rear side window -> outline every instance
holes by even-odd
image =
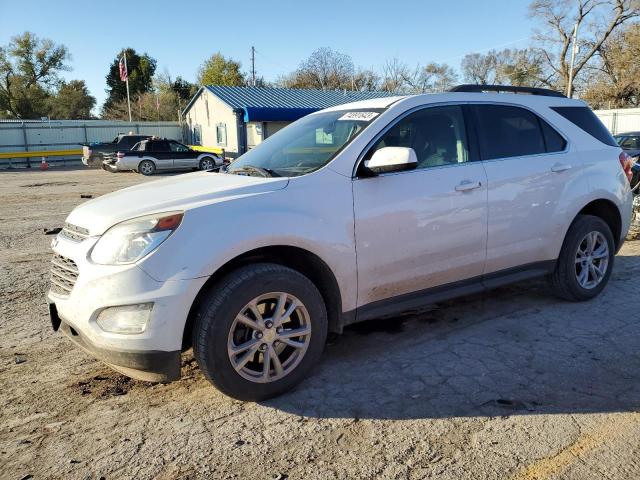
[[[499,105],[478,105],[474,107],[476,115],[481,153],[484,160],[539,154],[546,152],[545,139],[542,130],[541,123],[536,115],[529,111],[518,107]]]
[[[594,113],[587,107],[550,107],[556,112],[598,140],[607,145],[612,146],[619,146],[614,138]]]
[[[169,143],[165,141],[155,141],[150,144],[146,145],[151,147],[150,151],[153,152],[170,152],[170,150]]]

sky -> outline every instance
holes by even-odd
[[[28,30],[67,46],[71,54],[70,71],[63,74],[64,79],[84,79],[99,105],[107,98],[105,78],[110,63],[125,46],[147,53],[158,61],[157,72],[168,71],[172,77],[180,76],[195,83],[198,66],[209,56],[218,51],[241,62],[244,71],[249,71],[251,45],[256,47],[256,73],[269,81],[293,70],[318,47],[329,47],[351,56],[357,66],[379,71],[386,60],[396,57],[410,65],[445,62],[458,69],[463,55],[474,52],[482,53],[494,48],[524,48],[527,44],[535,24],[527,15],[528,0],[403,0],[399,1],[323,0],[314,2],[279,0],[203,1],[131,1],[0,0],[0,45],[6,45],[13,36]]]

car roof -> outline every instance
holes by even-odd
[[[322,111],[337,111],[355,109],[386,108],[404,103],[411,100],[414,104],[416,99],[422,100],[422,104],[461,102],[482,102],[518,104],[534,108],[544,106],[588,106],[583,100],[571,99],[564,97],[526,94],[485,92],[446,92],[442,93],[431,93],[414,95],[380,98],[343,104]]]
[[[628,136],[640,136],[640,131],[633,131],[629,132],[624,132],[618,133],[614,135],[615,137]]]

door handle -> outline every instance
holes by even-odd
[[[475,181],[477,182],[468,181],[470,180],[464,180],[459,184],[455,186],[455,190],[458,191],[468,191],[482,187],[481,186],[481,182]]]
[[[551,167],[551,171],[557,173],[563,172],[572,168],[573,167],[569,164],[559,163],[560,162],[556,163]]]

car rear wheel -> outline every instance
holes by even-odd
[[[138,172],[146,176],[149,176],[154,174],[156,170],[156,166],[155,165],[152,161],[148,160],[141,161],[138,167]]]
[[[321,355],[327,333],[327,315],[322,296],[312,282],[299,272],[280,265],[263,263],[243,267],[229,274],[214,286],[198,310],[193,332],[194,355],[205,376],[223,393],[240,400],[261,400],[276,396],[292,388],[306,377]]]
[[[216,163],[212,157],[204,157],[200,160],[199,165],[199,169],[202,170],[211,170],[215,167]]]
[[[555,293],[562,298],[572,301],[584,301],[595,297],[604,289],[610,277],[614,261],[615,251],[615,243],[610,228],[601,218],[589,215],[579,215],[571,226],[566,236],[554,271],[551,277],[551,282]]]

